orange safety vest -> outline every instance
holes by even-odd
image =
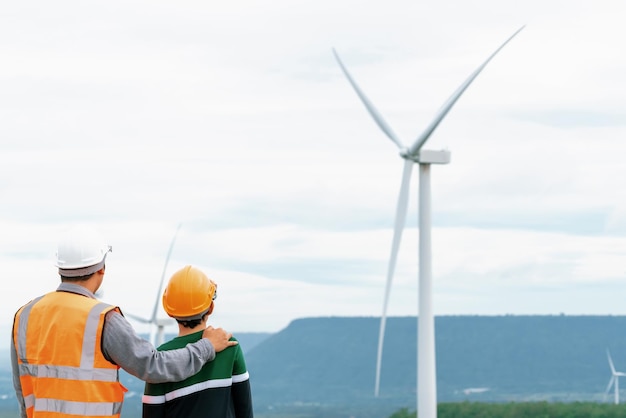
[[[28,418],[51,418],[74,417],[92,418],[120,417],[124,395],[127,390],[119,381],[118,366],[106,360],[101,349],[101,338],[106,313],[118,308],[78,294],[61,291],[55,291],[35,299],[19,309],[15,316],[13,331],[13,337],[16,350],[21,386]]]

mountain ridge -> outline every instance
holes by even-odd
[[[538,399],[566,401],[577,400],[602,400],[610,375],[606,350],[610,350],[617,368],[626,370],[626,339],[620,331],[626,329],[626,316],[509,315],[493,316],[437,316],[435,320],[438,402],[450,402],[474,399],[493,402]],[[269,337],[249,352],[246,358],[259,399],[277,398],[279,402],[316,402],[339,403],[357,399],[363,402],[408,402],[415,398],[417,362],[417,317],[388,317],[381,374],[380,399],[375,399],[373,395],[375,364],[380,317],[320,317],[293,320],[284,330]]]

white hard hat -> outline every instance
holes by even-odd
[[[75,277],[89,275],[102,268],[106,257],[107,253],[111,251],[111,246],[106,243],[102,237],[94,228],[83,225],[73,227],[66,232],[60,240],[57,248],[55,265],[59,268],[59,274],[66,277]]]

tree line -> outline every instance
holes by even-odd
[[[621,418],[626,417],[626,404],[612,404],[589,402],[555,403],[549,402],[497,403],[463,402],[438,404],[437,411],[438,418],[595,418]],[[411,411],[406,407],[392,414],[389,418],[416,418],[416,411]]]

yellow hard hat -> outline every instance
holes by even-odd
[[[189,265],[187,265],[172,275],[163,294],[162,300],[163,308],[168,315],[176,319],[187,320],[201,319],[209,310],[212,302],[216,296],[217,285],[211,280],[199,269]]]

